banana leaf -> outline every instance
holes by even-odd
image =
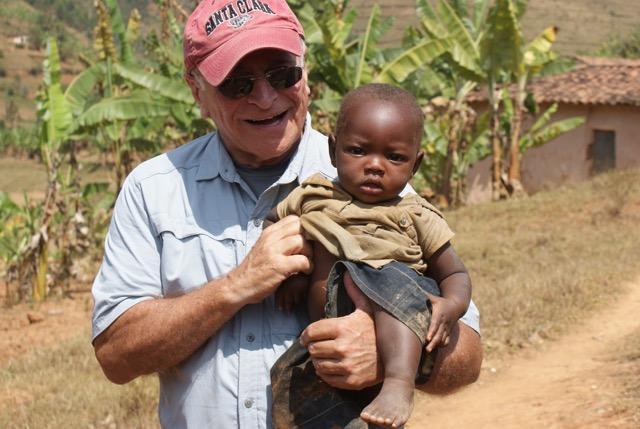
[[[133,50],[130,42],[127,38],[127,33],[124,21],[118,4],[116,0],[104,0],[109,12],[112,30],[113,33],[116,37],[120,45],[120,58],[123,63],[129,64],[134,62]]]
[[[356,67],[356,73],[353,84],[354,88],[359,86],[363,82],[369,82],[373,74],[369,65],[369,59],[375,56],[375,48],[380,38],[390,27],[392,23],[391,19],[384,20],[380,20],[380,8],[376,3],[372,8],[366,28],[359,45],[358,61]]]
[[[82,114],[78,119],[79,125],[83,127],[90,127],[117,121],[130,120],[134,120],[141,117],[149,117],[166,116],[170,114],[171,104],[164,101],[159,101],[153,98],[148,91],[141,91],[136,93],[125,95],[112,97],[104,99],[93,105]]]
[[[81,114],[90,98],[97,83],[104,78],[104,71],[102,66],[96,64],[86,69],[74,78],[66,90],[64,96],[73,114],[77,116]]]
[[[121,77],[153,92],[156,94],[174,101],[190,104],[194,104],[195,102],[190,90],[185,82],[181,79],[171,79],[161,75],[149,72],[135,66],[116,63],[113,66],[113,71]]]
[[[450,39],[441,39],[439,40],[426,40],[412,48],[406,50],[390,61],[386,64],[375,79],[376,82],[393,83],[399,83],[403,81],[412,73],[428,64],[443,54],[450,48],[451,44]]]
[[[489,17],[487,32],[481,43],[480,56],[483,60],[482,68],[485,70],[487,75],[496,80],[501,71],[507,70],[515,75],[519,75],[522,64],[522,36],[514,4],[512,0],[498,0]]]
[[[520,140],[520,151],[523,152],[529,148],[542,145],[556,138],[561,135],[574,129],[586,122],[584,117],[574,117],[552,123],[546,127],[539,131],[530,135],[527,135]]]
[[[53,38],[49,38],[47,44],[47,56],[44,62],[44,79],[46,96],[45,109],[43,116],[46,132],[46,142],[50,144],[57,143],[63,140],[71,126],[72,122],[71,110],[63,94],[60,79],[60,60],[56,40]]]

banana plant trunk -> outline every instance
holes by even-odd
[[[525,193],[521,183],[521,167],[520,140],[522,129],[522,125],[524,113],[524,102],[525,96],[526,74],[519,79],[514,108],[514,113],[512,123],[512,129],[510,138],[509,157],[508,180],[508,185],[507,190],[511,196],[516,196]]]
[[[447,205],[451,205],[453,199],[451,181],[456,156],[458,148],[458,143],[455,120],[454,120],[451,127],[445,162],[441,179],[440,193],[445,199]]]
[[[500,136],[499,101],[499,97],[496,97],[495,92],[495,84],[490,80],[488,90],[489,94],[490,118],[490,136],[492,151],[492,199],[495,201],[500,199],[502,195],[501,171],[502,169],[502,148]]]

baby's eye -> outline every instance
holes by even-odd
[[[363,149],[359,147],[349,147],[348,149],[347,147],[347,152],[354,155],[362,155],[365,153]]]
[[[403,155],[398,153],[391,153],[393,154],[389,154],[388,159],[393,162],[403,162],[407,160],[406,156]]]

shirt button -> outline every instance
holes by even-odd
[[[244,406],[247,408],[251,408],[253,404],[253,400],[249,399],[246,399],[244,402]]]
[[[255,336],[253,334],[249,334],[246,336],[246,340],[251,343],[252,342],[255,340]]]
[[[253,219],[253,224],[255,227],[259,227],[261,224],[261,219],[257,218]]]

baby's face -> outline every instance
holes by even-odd
[[[412,176],[422,157],[416,137],[415,123],[406,108],[391,102],[372,99],[358,103],[349,109],[345,125],[335,140],[335,147],[331,148],[334,164],[338,171],[340,183],[353,197],[363,202],[372,204],[390,200],[398,196]]]

